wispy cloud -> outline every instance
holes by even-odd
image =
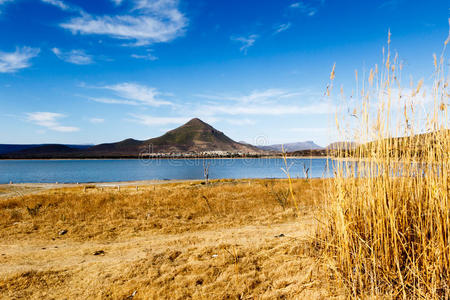
[[[178,117],[180,116],[172,117],[162,117],[149,115],[135,114],[129,114],[130,118],[127,120],[137,123],[148,126],[180,125],[181,125],[189,121],[192,117]],[[204,121],[210,124],[214,124],[221,119],[205,114],[200,113],[198,114],[192,114],[192,116],[199,117]],[[171,129],[166,128],[161,128],[165,132]],[[183,114],[186,115],[186,113]]]
[[[241,43],[240,51],[243,52],[245,53],[243,54],[247,54],[248,49],[253,46],[259,36],[255,34],[252,34],[246,37],[244,36],[237,37],[233,36],[230,38],[233,42],[234,41]]]
[[[74,64],[81,65],[85,65],[93,63],[94,61],[91,55],[87,54],[84,50],[79,50],[63,51],[57,48],[53,48],[51,51],[60,59],[67,62]]]
[[[114,98],[100,97],[87,97],[88,99],[99,103],[110,104],[117,104],[134,105],[136,106],[140,104],[136,101],[121,99]]]
[[[102,118],[90,118],[89,121],[94,124],[104,123],[102,122],[106,121]]]
[[[40,0],[43,2],[57,7],[61,9],[61,10],[68,11],[72,10],[71,6],[70,6],[64,2],[60,0]]]
[[[294,105],[249,105],[241,106],[241,105],[230,108],[230,106],[218,105],[207,105],[201,106],[199,111],[208,113],[211,115],[219,114],[224,115],[271,115],[275,116],[282,115],[309,115],[328,114],[333,113],[337,110],[333,104],[325,102],[320,102],[313,104],[308,104],[304,106]]]
[[[144,115],[135,114],[131,114],[129,115],[133,118],[130,120],[147,126],[157,126],[161,125],[178,124],[180,125],[189,121],[189,118],[181,117],[159,117]]]
[[[246,125],[254,125],[256,122],[252,120],[248,119],[227,119],[227,122],[233,125],[241,126]]]
[[[231,95],[209,94],[199,94],[195,95],[195,96],[212,100],[219,100],[234,101],[244,103],[249,103],[260,104],[270,102],[274,102],[280,99],[293,98],[291,97],[302,95],[302,92],[296,92],[288,91],[281,89],[267,89],[265,90],[252,90],[249,94],[245,95]]]
[[[30,60],[38,55],[41,50],[37,48],[23,47],[21,48],[16,48],[15,52],[0,52],[0,73],[11,73],[31,66]]]
[[[66,115],[58,113],[48,112],[34,112],[30,113],[27,113],[27,120],[35,124],[46,128],[53,131],[64,132],[72,132],[79,131],[79,127],[64,126],[60,124],[58,120],[62,118],[66,117]]]
[[[161,99],[162,93],[155,88],[137,84],[135,83],[129,83],[127,82],[114,85],[108,85],[99,88],[101,89],[108,90],[113,92],[120,98],[102,97],[89,97],[89,99],[98,102],[110,104],[116,104],[139,105],[144,105],[157,107],[165,105],[173,105],[172,102]]]
[[[302,0],[304,1],[300,1],[290,4],[290,8],[299,10],[301,12],[306,15],[311,17],[315,15],[319,10],[319,8],[323,5],[325,1],[323,0],[313,0],[306,2],[308,1]]]
[[[202,113],[210,115],[275,115],[304,115],[309,114],[313,115],[334,113],[336,109],[335,105],[330,101],[316,101],[320,96],[308,90],[296,90],[296,91],[280,89],[268,89],[264,90],[252,90],[249,94],[239,95],[199,94],[194,96],[213,100],[209,103],[198,106],[196,113]],[[231,107],[229,104],[225,104],[224,101],[231,101],[237,103]],[[304,105],[299,105],[299,103],[304,103]]]
[[[277,34],[287,30],[291,27],[292,24],[290,23],[284,23],[286,24],[281,24],[275,27],[274,35],[275,34]]]
[[[117,6],[122,5],[120,4],[124,1],[122,0],[110,0]]]
[[[152,50],[151,49],[147,49],[147,53],[143,54],[132,54],[131,56],[132,58],[141,59],[145,60],[152,61],[158,60],[158,57],[152,54]]]
[[[60,25],[64,28],[72,31],[73,33],[107,35],[113,38],[129,40],[134,41],[133,45],[137,46],[166,42],[170,41],[183,34],[188,22],[187,18],[178,10],[178,0],[160,0],[156,1],[146,0],[129,0],[132,4],[130,9],[127,14],[96,16],[84,12],[78,17],[73,18],[68,22]],[[122,1],[114,1],[118,5]]]
[[[12,2],[15,0],[0,0],[0,6],[8,2]],[[0,13],[1,15],[1,11],[0,9]]]

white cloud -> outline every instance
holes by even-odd
[[[129,114],[131,117],[130,121],[144,125],[149,126],[160,126],[171,125],[172,128],[174,127],[172,125],[181,125],[187,122],[192,118],[188,117],[160,117],[148,115],[136,114]],[[201,118],[205,122],[209,124],[215,124],[219,119],[215,117],[209,116],[201,113],[192,115]],[[162,128],[162,131],[167,131],[171,129],[167,129]],[[185,113],[184,115],[186,115],[186,111]]]
[[[0,5],[2,5],[8,2],[11,2],[15,0],[0,0]],[[0,9],[0,13],[1,15],[1,11]]]
[[[145,115],[129,114],[132,118],[131,120],[140,124],[142,124],[148,126],[168,125],[171,124],[178,124],[180,125],[189,121],[189,118],[181,117],[157,117]]]
[[[132,3],[132,8],[127,14],[119,15],[114,15],[94,16],[84,12],[78,17],[73,18],[68,22],[60,25],[64,28],[72,31],[73,33],[107,35],[118,39],[133,40],[135,46],[139,46],[154,43],[168,42],[183,34],[188,22],[187,18],[178,10],[178,0],[158,0],[154,1],[146,0],[130,0]],[[118,4],[121,1],[113,1]]]
[[[124,98],[137,101],[143,104],[152,106],[171,105],[171,102],[166,101],[157,99],[161,93],[157,89],[153,87],[149,87],[142,85],[131,83],[123,83],[110,86],[106,86],[103,88],[116,92],[120,97]]]
[[[307,1],[302,1],[296,2],[290,5],[290,8],[297,9],[304,14],[311,17],[315,15],[318,11],[320,7],[324,4],[324,0],[311,0],[313,1],[305,2]]]
[[[90,118],[89,121],[94,124],[104,123],[102,122],[106,121],[102,118]]]
[[[27,113],[27,120],[37,125],[48,128],[50,130],[61,132],[72,132],[79,131],[79,128],[76,127],[64,126],[59,123],[58,120],[59,119],[66,117],[64,114],[49,112],[35,112],[31,113]]]
[[[120,99],[111,98],[97,97],[88,97],[88,99],[89,99],[96,102],[107,104],[117,104],[134,105],[138,105],[140,104],[136,101]]]
[[[258,35],[253,34],[246,37],[242,37],[244,36],[238,37],[231,37],[232,42],[233,41],[239,42],[243,45],[240,47],[240,51],[245,53],[246,54],[247,54],[247,50],[254,45],[255,42],[258,37]]]
[[[232,95],[217,95],[199,94],[194,96],[215,100],[223,100],[234,101],[244,103],[266,103],[270,102],[272,103],[277,100],[282,99],[290,98],[301,95],[303,94],[299,92],[293,92],[287,91],[280,89],[267,89],[265,90],[254,90],[249,93],[251,94],[238,96]]]
[[[73,50],[65,52],[57,48],[53,48],[51,51],[60,59],[67,62],[74,64],[81,65],[85,65],[90,64],[94,62],[92,56],[88,54],[83,50]]]
[[[146,60],[150,61],[154,61],[158,59],[158,57],[152,54],[152,50],[150,49],[148,49],[146,54],[141,55],[137,54],[132,54],[131,57],[133,58]]]
[[[110,0],[117,6],[122,5],[120,4],[124,1],[122,0]]]
[[[291,23],[284,23],[286,24],[281,24],[275,27],[275,31],[274,34],[277,34],[287,30],[291,27]]]
[[[169,101],[167,101],[160,98],[163,94],[153,87],[150,87],[133,83],[120,83],[120,84],[104,86],[99,88],[114,92],[119,98],[101,97],[88,97],[93,101],[110,104],[116,104],[139,105],[145,105],[157,107],[164,105],[174,105]]]
[[[153,55],[154,54],[150,54],[142,55],[132,54],[131,56],[132,58],[141,59],[145,60],[154,61],[158,59],[159,58]]]
[[[216,105],[205,105],[201,107],[199,111],[204,113],[208,113],[212,115],[218,114],[227,115],[308,115],[327,114],[334,113],[336,110],[335,106],[330,103],[325,102],[321,102],[316,104],[309,104],[304,106],[294,105],[272,105],[274,104],[266,105],[240,105],[230,108],[230,106]]]
[[[199,94],[194,96],[213,100],[207,104],[199,105],[196,109],[194,115],[202,114],[211,115],[280,115],[304,115],[309,114],[314,115],[336,113],[336,106],[330,101],[318,101],[315,99],[320,99],[320,95],[308,89],[295,90],[273,89],[268,89],[264,90],[254,90],[246,95],[217,95]],[[229,104],[224,105],[224,101],[231,101],[237,103],[231,107]],[[300,106],[299,103],[306,103]]]
[[[40,0],[43,2],[57,7],[61,9],[61,10],[68,11],[72,10],[72,8],[64,2],[60,0]]]
[[[254,125],[256,122],[252,120],[248,119],[228,119],[227,122],[233,125],[241,126],[244,125]]]
[[[38,55],[41,50],[37,48],[23,47],[21,48],[16,48],[16,51],[10,53],[4,52],[0,52],[0,73],[11,73],[31,66],[30,60]]]

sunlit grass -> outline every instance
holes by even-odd
[[[317,275],[309,241],[315,230],[314,212],[323,200],[323,179],[292,179],[290,183],[286,180],[213,180],[207,185],[197,181],[154,185],[124,186],[120,188],[91,185],[56,189],[0,199],[0,261],[0,298],[47,299],[129,299],[134,294],[134,299],[265,299],[328,298],[326,275]],[[289,196],[290,186],[294,196],[300,200],[296,209]],[[284,200],[278,201],[281,193]]]
[[[203,185],[199,181],[146,186],[122,186],[119,191],[116,187],[84,186],[69,188],[61,188],[30,195],[17,196],[0,200],[0,237],[5,238],[13,238],[26,237],[35,224],[40,228],[36,232],[42,237],[55,235],[55,227],[63,229],[67,227],[72,228],[70,236],[78,240],[111,238],[122,234],[120,228],[137,232],[156,231],[166,233],[176,233],[252,223],[259,224],[269,224],[282,222],[295,218],[294,204],[290,201],[282,206],[275,193],[292,188],[292,194],[297,196],[301,194],[303,207],[310,207],[319,200],[322,190],[321,180],[313,180],[313,186],[304,180],[291,180],[291,184],[285,180],[251,180],[247,181],[221,180],[212,180],[209,185]],[[28,227],[13,226],[14,222],[27,223]],[[40,206],[35,216],[28,211]],[[108,230],[115,227],[113,234]],[[124,236],[130,232],[123,232]]]
[[[334,164],[335,177],[328,186],[327,209],[318,235],[323,247],[326,261],[332,272],[347,289],[348,293],[354,297],[364,297],[368,296],[402,298],[444,299],[450,297],[450,240],[450,205],[449,201],[450,187],[450,137],[448,112],[449,84],[444,55],[434,60],[435,77],[426,94],[423,79],[407,88],[403,88],[401,79],[402,65],[397,56],[391,56],[389,35],[388,47],[384,54],[383,65],[372,68],[363,79],[357,77],[358,86],[350,101],[346,115],[337,114],[336,123],[343,139],[359,142],[360,146],[351,151],[343,148],[332,154],[342,157],[351,155],[351,159],[341,160]],[[423,107],[429,108],[425,113]]]

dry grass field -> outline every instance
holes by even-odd
[[[222,180],[206,185],[196,182],[188,182],[153,185],[120,187],[120,191],[112,187],[83,186],[53,189],[17,196],[0,198],[0,298],[9,299],[184,299],[188,298],[201,299],[275,299],[307,298],[326,299],[342,295],[331,282],[321,267],[311,241],[317,226],[315,215],[323,200],[323,180],[293,180],[293,191],[298,203],[298,210],[293,207],[292,201],[287,201],[288,183],[284,180],[262,180],[242,181]]]

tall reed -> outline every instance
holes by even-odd
[[[383,63],[380,67],[376,65],[361,80],[356,72],[357,91],[346,104],[345,113],[336,113],[336,123],[343,141],[356,141],[357,145],[350,143],[339,143],[337,149],[330,150],[330,154],[337,157],[333,164],[335,177],[327,187],[326,219],[318,233],[324,247],[329,266],[334,275],[338,277],[353,297],[373,296],[377,297],[442,299],[450,297],[450,205],[449,201],[450,185],[450,136],[448,112],[449,88],[449,77],[445,69],[445,50],[450,38],[445,43],[444,50],[439,59],[434,55],[434,78],[427,94],[423,79],[408,88],[402,88],[401,75],[403,67],[397,56],[390,53],[390,32],[387,48],[383,53]],[[335,78],[333,66],[331,81]]]

